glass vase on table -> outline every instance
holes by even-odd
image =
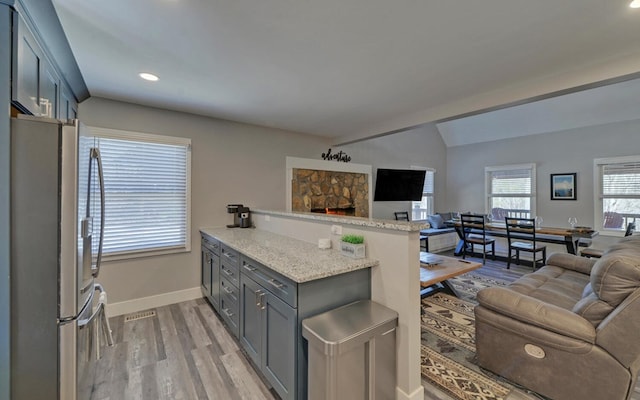
[[[543,221],[543,218],[539,216],[536,216],[535,219],[535,225],[536,229],[540,229],[542,225]]]

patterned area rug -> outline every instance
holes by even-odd
[[[513,388],[495,376],[483,372],[475,363],[475,323],[473,311],[477,291],[485,287],[508,284],[506,282],[480,275],[467,274],[449,281],[465,300],[441,293],[422,299],[422,329],[421,368],[423,378],[435,385],[456,399],[463,400],[494,400],[505,399]]]
[[[490,277],[472,272],[470,272],[448,280],[448,281],[456,290],[460,294],[461,299],[477,304],[476,297],[478,291],[486,287],[501,286],[505,286],[510,282],[503,280]]]

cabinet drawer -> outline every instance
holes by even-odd
[[[223,277],[221,277],[220,282],[220,292],[230,298],[228,299],[233,301],[238,302],[239,296],[238,287],[233,285],[231,282]]]
[[[265,288],[292,307],[297,308],[297,284],[290,279],[281,275],[265,266],[243,255],[241,261],[241,266],[242,273],[246,275]]]
[[[228,265],[232,265],[237,266],[239,265],[239,254],[236,250],[232,249],[224,244],[223,242],[221,245],[221,259],[226,260]]]
[[[220,296],[220,314],[223,320],[227,325],[236,338],[238,338],[239,332],[239,303],[223,292]]]
[[[220,245],[219,241],[208,236],[202,235],[201,243],[203,247],[205,247],[212,251],[215,255],[219,255],[220,253]]]
[[[237,288],[239,285],[239,274],[237,266],[229,263],[227,259],[221,257],[220,262],[220,276],[229,282],[229,283]]]

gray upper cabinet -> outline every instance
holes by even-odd
[[[40,115],[45,117],[54,118],[60,118],[59,109],[60,79],[52,65],[44,58],[41,63],[40,94],[39,102],[40,108]]]
[[[64,120],[77,118],[77,101],[62,79],[53,62],[47,57],[42,45],[25,20],[19,13],[13,12],[13,40],[12,83],[11,89],[13,105],[23,112],[29,113],[34,115]]]
[[[13,17],[14,24],[13,41],[14,48],[12,86],[12,100],[14,104],[17,102],[22,111],[27,111],[35,115],[40,115],[40,88],[41,66],[44,55],[43,51],[23,19],[18,14],[14,12]]]
[[[63,120],[76,119],[78,114],[77,109],[78,108],[76,100],[63,85],[61,91],[60,104],[60,108],[59,119]]]

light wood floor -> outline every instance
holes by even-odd
[[[99,400],[125,400],[132,399],[155,400],[159,399],[174,400],[180,399],[189,400],[224,399],[271,400],[278,399],[277,395],[271,393],[256,373],[238,347],[237,343],[222,325],[209,304],[203,298],[155,309],[156,316],[124,323],[124,315],[110,319],[115,345],[111,348],[105,348],[98,366],[99,373],[96,379],[92,399]]]

